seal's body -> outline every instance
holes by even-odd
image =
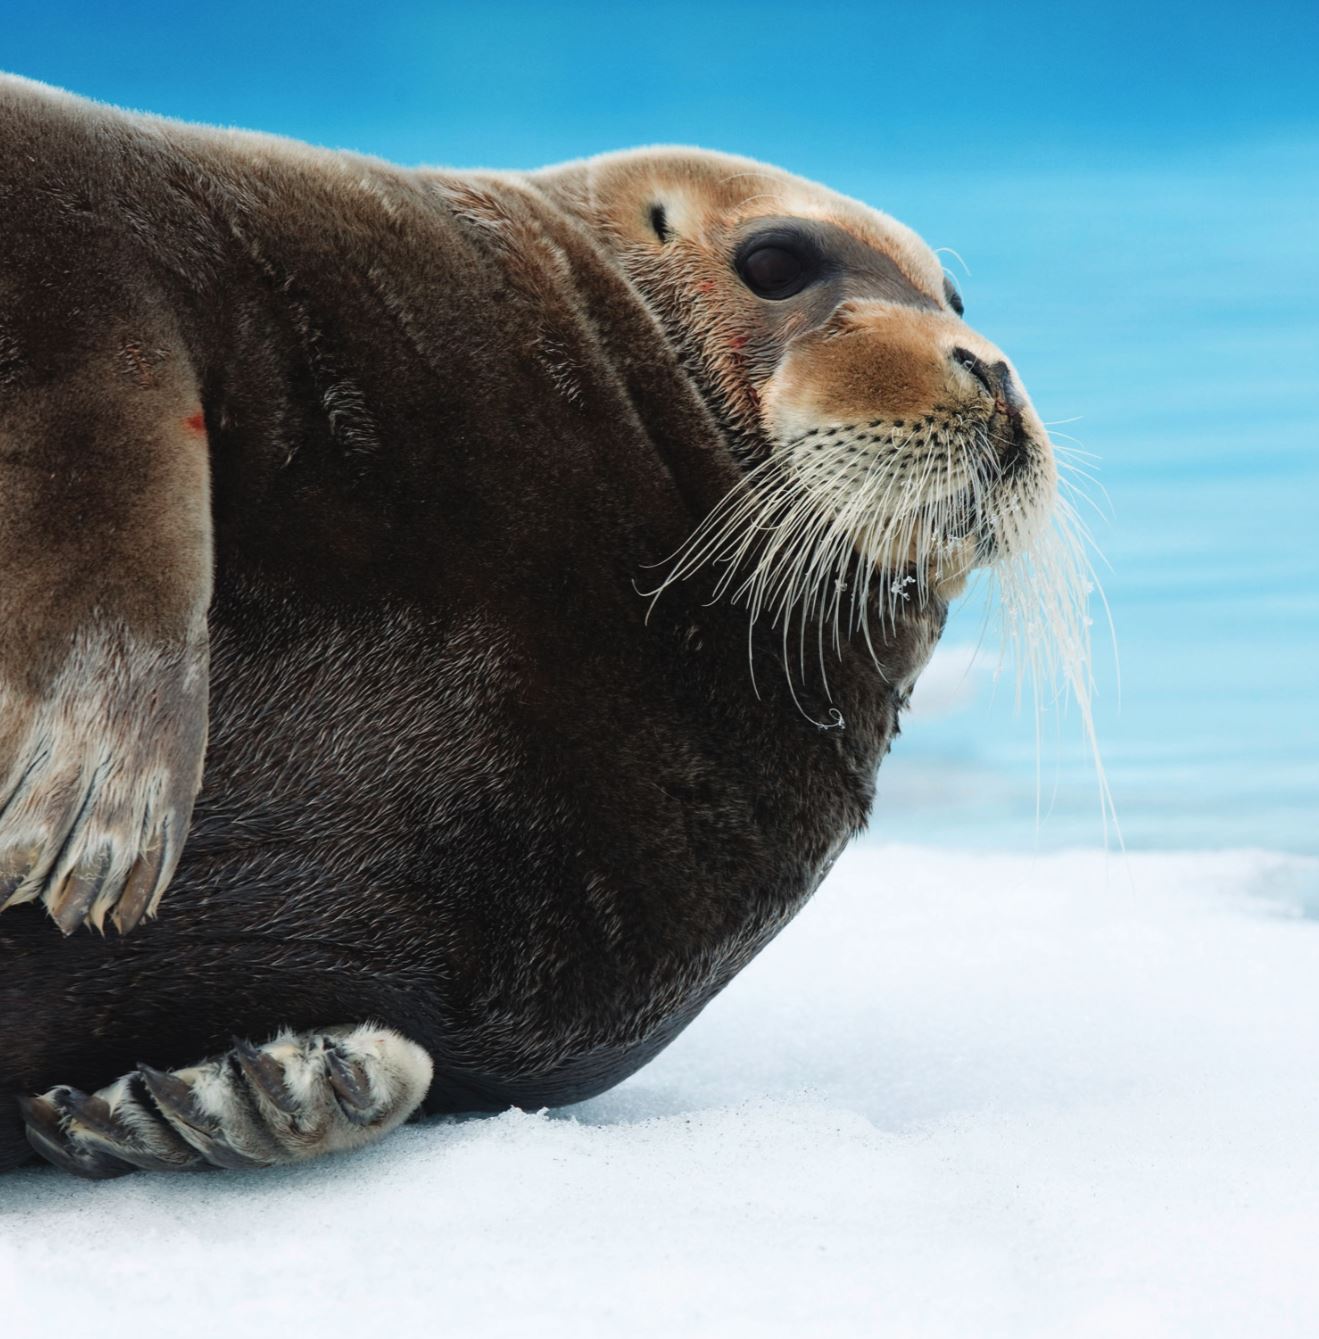
[[[809,221],[869,255],[809,312],[739,259],[763,182],[729,187],[741,160],[659,152],[525,176],[405,171],[367,158],[126,115],[17,80],[0,82],[0,538],[4,744],[0,855],[13,908],[0,919],[0,1097],[31,1094],[65,1081],[96,1090],[140,1061],[175,1069],[242,1038],[374,1022],[412,1039],[434,1066],[407,1079],[437,1112],[573,1102],[614,1084],[666,1044],[801,905],[870,810],[874,773],[944,619],[946,589],[911,536],[900,562],[915,565],[866,637],[822,638],[819,675],[777,623],[713,596],[720,572],[694,564],[650,601],[637,593],[777,450],[831,421],[879,420],[874,397],[940,400],[901,359],[859,372],[847,340],[872,305],[895,349],[923,322],[940,332],[936,374],[1021,441],[1042,439],[1019,395],[951,356],[973,341],[906,231],[868,242],[845,210]],[[35,1146],[78,1171],[108,1172],[50,1145],[96,1134],[142,1083],[89,1108],[26,1106]],[[695,229],[693,200],[733,190],[731,260]],[[296,1084],[249,1047],[239,1069],[292,1106]],[[0,1116],[0,1167],[27,1150],[18,1113]],[[186,1084],[149,1069],[159,1109],[190,1100]],[[811,359],[851,358],[826,398]],[[343,1097],[335,1038],[320,1037],[331,1085]],[[379,1098],[386,1083],[362,1060],[356,1081]],[[201,1108],[175,1124],[200,1148]],[[940,551],[977,541],[965,525]],[[187,825],[204,743],[205,780]],[[879,561],[860,543],[848,563]]]

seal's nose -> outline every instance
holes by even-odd
[[[1021,411],[1021,398],[1007,364],[1001,360],[992,364],[988,364],[969,351],[960,347],[952,350],[951,359],[971,373],[993,399],[997,410],[1013,419],[1019,418]]]

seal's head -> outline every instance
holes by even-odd
[[[686,355],[737,440],[753,480],[759,530],[772,509],[783,544],[799,530],[812,532],[810,569],[796,574],[804,583],[835,581],[843,546],[906,584],[954,594],[975,565],[1027,549],[1050,514],[1058,482],[1050,442],[1009,359],[963,320],[962,301],[931,249],[908,228],[876,210],[803,179],[748,160],[692,150],[645,150],[597,158],[585,165],[586,204],[628,272]]]
[[[654,311],[731,437],[744,472],[741,484],[705,519],[667,568],[660,589],[709,565],[722,570],[716,589],[787,628],[832,629],[832,640],[895,622],[901,611],[958,594],[972,570],[987,565],[995,574],[1007,638],[1032,681],[1061,679],[1070,686],[1088,723],[1090,572],[1070,505],[1060,494],[1054,449],[1009,358],[965,322],[961,298],[932,250],[913,231],[875,209],[806,180],[754,161],[691,149],[648,149],[604,156],[539,175],[586,219]]]

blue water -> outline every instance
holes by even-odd
[[[1112,660],[1100,657],[1097,722],[1123,835],[1129,846],[1259,845],[1319,852],[1319,568],[1313,515],[1319,482],[1319,5],[1277,0],[1243,9],[1226,1],[1074,7],[1030,0],[1008,7],[958,0],[939,5],[671,0],[667,5],[394,2],[373,13],[336,1],[107,8],[91,0],[8,0],[0,66],[114,102],[183,118],[253,127],[411,161],[519,167],[645,142],[695,142],[778,162],[884,208],[966,259],[969,275],[949,260],[968,301],[968,318],[1011,352],[1043,416],[1097,455],[1109,515],[1094,519],[1121,656],[1121,701]],[[1102,837],[1095,780],[1072,717],[1036,748],[1033,718],[973,675],[963,708],[940,719],[913,720],[882,773],[877,836],[984,845],[1094,843]],[[968,607],[954,617],[949,642],[975,641],[979,614]]]
[[[1318,139],[1187,151],[1123,169],[961,176],[955,183],[934,175],[847,184],[911,222],[933,243],[954,245],[972,270],[961,278],[969,318],[1011,352],[1046,422],[1077,418],[1059,427],[1097,455],[1103,514],[1089,518],[1108,565],[1099,570],[1115,623],[1121,682],[1099,626],[1097,726],[1123,834],[1130,846],[1254,844],[1319,851],[1319,411],[1319,143]],[[882,777],[886,803],[876,827],[885,836],[917,831],[944,840],[1052,845],[1100,836],[1095,785],[1074,718],[1057,733],[1046,719],[1042,803],[1049,812],[1036,833],[1034,720],[1017,714],[1002,681],[944,720],[913,722]],[[982,626],[976,609],[955,616],[947,639],[974,641]]]

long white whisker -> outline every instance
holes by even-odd
[[[1006,661],[1014,662],[1016,704],[1031,695],[1036,739],[1037,823],[1058,786],[1058,772],[1047,796],[1042,772],[1044,717],[1073,700],[1098,778],[1103,832],[1122,836],[1097,745],[1092,706],[1095,691],[1088,600],[1096,591],[1113,641],[1112,615],[1095,578],[1093,560],[1104,561],[1080,509],[1103,516],[1085,451],[1055,444],[1054,456],[1015,474],[1005,472],[1006,444],[988,422],[963,411],[932,429],[919,424],[875,438],[844,424],[780,441],[711,511],[669,558],[651,592],[652,604],[667,587],[709,568],[713,574],[710,601],[726,600],[747,610],[747,656],[755,685],[756,624],[774,628],[791,699],[811,719],[801,692],[813,663],[827,703],[830,659],[857,637],[881,673],[885,671],[885,639],[897,630],[907,603],[922,604],[946,581],[987,597],[976,645],[982,645],[995,618],[1002,630],[996,682]],[[972,571],[993,556],[989,570]]]

